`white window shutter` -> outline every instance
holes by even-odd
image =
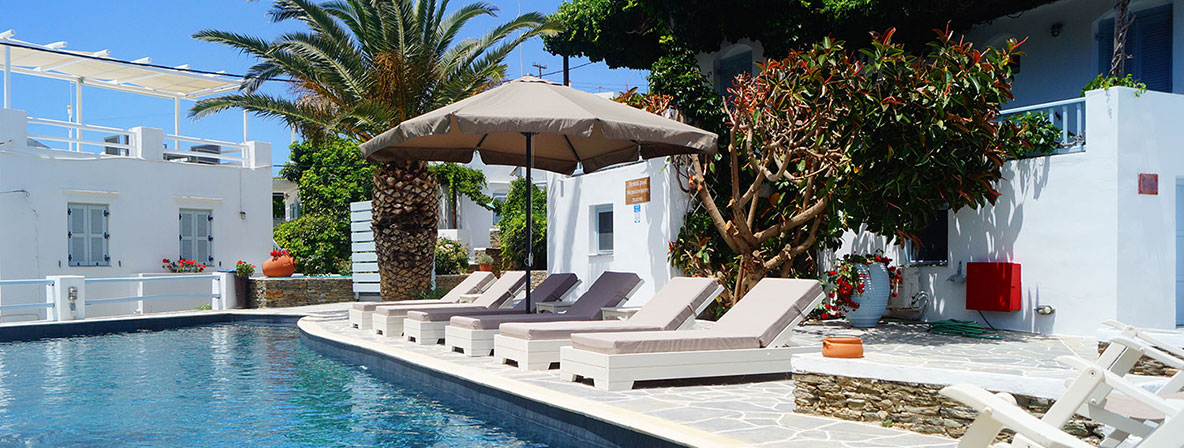
[[[83,205],[73,204],[68,204],[68,237],[69,241],[68,250],[68,264],[71,266],[78,266],[85,265],[89,259],[87,255],[87,231],[86,227],[87,219],[87,207]]]
[[[191,260],[195,259],[194,251],[195,217],[195,213],[190,210],[181,210],[180,214],[179,235],[180,245],[178,257]]]

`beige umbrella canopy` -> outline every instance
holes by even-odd
[[[715,134],[598,96],[531,76],[525,76],[485,92],[406,121],[361,145],[362,152],[370,160],[378,162],[416,160],[469,163],[477,150],[486,164],[526,166],[526,144],[531,141],[534,167],[570,175],[581,162],[584,172],[592,172],[610,165],[650,158],[679,154],[709,154],[715,151],[717,138]],[[531,139],[523,138],[523,134],[533,134]]]
[[[717,136],[709,132],[588,93],[530,76],[525,76],[482,93],[403,122],[360,146],[363,155],[371,161],[382,162],[415,160],[470,163],[476,150],[486,164],[525,166],[528,186],[533,166],[570,175],[581,163],[585,173],[620,163],[678,154],[710,154],[716,150]],[[527,224],[525,265],[528,279],[532,264],[532,226]],[[531,292],[528,284],[525,297],[526,313],[531,312]],[[531,194],[526,194],[526,209],[531,211]]]

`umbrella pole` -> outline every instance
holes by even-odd
[[[532,313],[531,302],[531,273],[533,262],[533,209],[532,207],[533,185],[532,181],[533,155],[532,145],[533,133],[523,133],[526,139],[526,199],[525,203],[526,209],[526,251],[525,270],[526,274],[525,297],[525,313]]]

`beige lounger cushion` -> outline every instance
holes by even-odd
[[[1112,412],[1132,418],[1141,420],[1160,421],[1165,418],[1164,414],[1138,400],[1126,395],[1116,392],[1114,392],[1107,396],[1105,409]],[[1184,404],[1184,393],[1178,392],[1162,396],[1170,403],[1177,406]]]
[[[712,328],[712,332],[758,337],[762,348],[766,347],[785,329],[800,322],[810,313],[823,293],[822,285],[815,280],[764,278],[734,306],[723,315]]]
[[[523,323],[505,323],[500,328],[499,334],[513,338],[536,340],[559,339],[567,339],[574,333],[595,333],[641,331],[654,331],[664,329],[660,327],[635,324],[630,320],[602,321],[570,321]]]
[[[385,316],[405,316],[409,311],[418,310],[430,311],[435,310],[470,309],[495,309],[508,300],[525,285],[525,271],[507,271],[472,303],[451,303],[441,304],[381,306],[375,309],[375,313]]]
[[[470,316],[483,315],[498,315],[525,314],[525,301],[521,301],[510,308],[487,309],[483,307],[474,309],[456,310],[436,310],[430,311],[419,309],[407,313],[407,319],[429,322],[448,322],[452,316],[466,315]],[[575,274],[565,273],[550,274],[550,275],[532,291],[532,301],[545,303],[558,300],[577,284],[579,280]]]
[[[655,327],[661,330],[675,330],[688,320],[696,317],[696,311],[700,309],[705,302],[714,298],[719,287],[715,279],[705,278],[675,277],[659,290],[644,306],[627,320],[632,325]]]
[[[353,304],[352,309],[359,311],[373,311],[379,306],[420,305],[429,305],[453,303],[457,303],[460,299],[462,295],[477,293],[485,290],[485,288],[496,280],[496,276],[489,272],[474,272],[467,277],[440,299],[410,300],[383,302],[375,302],[357,303]]]
[[[760,348],[761,344],[757,337],[751,336],[728,334],[712,330],[684,330],[677,331],[626,332],[618,333],[576,333],[571,336],[572,344],[575,348],[605,354],[655,353],[718,350],[749,349]]]
[[[581,295],[564,314],[527,314],[480,317],[455,317],[450,321],[450,325],[473,330],[481,330],[498,329],[502,324],[510,322],[538,322],[599,320],[602,307],[615,306],[625,301],[642,280],[636,274],[609,271],[604,273],[592,283],[587,291]]]

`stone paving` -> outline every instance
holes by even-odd
[[[926,331],[928,326],[923,324],[884,322],[875,328],[863,329],[852,328],[842,322],[806,323],[795,332],[794,340],[801,344],[818,345],[826,336],[856,336],[862,338],[865,348],[864,361],[893,366],[924,367],[954,371],[968,371],[1025,377],[1063,379],[1075,373],[1056,361],[1057,357],[1067,355],[1097,359],[1097,338],[1069,336],[1043,335],[1002,330],[998,340],[931,334]]]
[[[442,345],[424,346],[351,328],[344,313],[318,310],[321,326],[344,338],[377,342],[461,365],[477,367],[522,382],[544,387],[553,391],[612,405],[627,410],[638,412],[734,439],[753,446],[786,447],[949,447],[956,443],[950,439],[868,424],[794,413],[793,382],[785,375],[780,375],[729,379],[722,381],[701,380],[639,383],[638,388],[630,391],[610,392],[596,389],[586,384],[566,382],[559,378],[558,371],[526,372],[499,363],[492,358],[471,358],[446,350]]]

